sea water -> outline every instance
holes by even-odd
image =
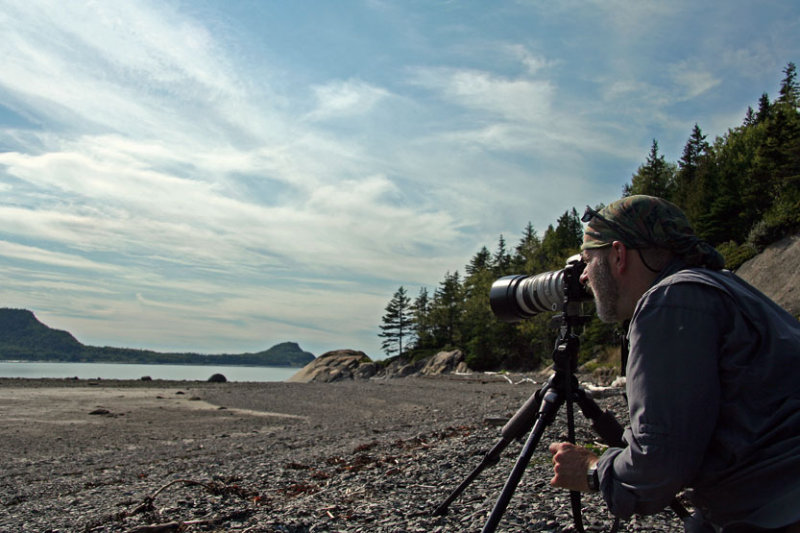
[[[299,368],[242,366],[202,365],[136,364],[94,363],[23,362],[11,361],[0,361],[0,377],[32,378],[63,378],[137,380],[148,375],[151,379],[174,380],[205,381],[215,373],[223,374],[229,382],[271,382],[284,381],[299,371]]]

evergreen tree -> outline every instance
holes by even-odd
[[[653,139],[650,152],[644,165],[640,166],[636,173],[632,177],[631,184],[624,185],[623,195],[628,196],[640,194],[655,196],[671,200],[673,194],[675,175],[675,165],[665,161],[665,157],[659,154],[657,139]]]
[[[697,182],[690,193],[687,214],[697,233],[714,246],[732,240],[742,242],[750,226],[748,219],[763,199],[763,195],[758,192],[759,183],[752,180],[752,161],[758,141],[757,133],[761,126],[754,126],[728,132],[724,138],[718,138],[709,156],[703,159],[697,170],[698,175]]]
[[[493,264],[495,273],[501,275],[506,272],[508,272],[511,264],[511,257],[507,249],[504,237],[501,233],[498,242],[497,250],[493,257]]]
[[[583,227],[577,211],[574,207],[571,211],[566,211],[559,217],[557,227],[549,225],[542,240],[542,244],[544,263],[543,267],[549,270],[560,269],[564,267],[567,258],[578,252],[582,243]]]
[[[475,274],[491,268],[493,262],[491,253],[484,245],[479,252],[475,255],[466,267],[466,272],[469,277]]]
[[[691,135],[684,148],[683,154],[678,164],[678,171],[675,177],[675,186],[673,198],[674,202],[681,207],[685,207],[691,203],[692,197],[696,190],[696,183],[700,159],[707,154],[710,147],[706,141],[706,137],[697,124],[695,124]]]
[[[382,343],[382,348],[387,355],[403,355],[403,350],[404,346],[403,341],[408,338],[411,332],[412,317],[409,297],[408,297],[405,289],[401,286],[395,293],[385,309],[386,313],[382,318],[381,332],[378,336],[385,339]]]
[[[756,122],[756,118],[755,113],[752,106],[748,106],[748,108],[742,125],[745,127],[754,125]]]
[[[759,108],[756,114],[756,123],[761,123],[765,121],[770,118],[771,112],[771,105],[770,100],[766,92],[761,95],[759,102]]]
[[[798,85],[796,67],[794,63],[790,62],[784,70],[785,77],[782,81],[778,102],[794,109],[796,109],[800,103],[800,85]]]
[[[515,250],[514,256],[512,260],[512,267],[515,273],[526,274],[535,274],[545,269],[543,257],[542,241],[538,236],[530,221],[528,222],[521,239]]]
[[[468,365],[475,370],[496,368],[502,362],[505,340],[500,332],[503,328],[502,324],[496,319],[491,311],[489,300],[490,289],[496,278],[491,255],[485,247],[471,260],[467,270],[467,274],[463,286],[463,310],[460,329],[460,344],[465,350],[465,354]]]
[[[436,345],[440,348],[449,348],[458,347],[461,335],[461,324],[463,308],[463,289],[458,271],[452,274],[446,273],[445,278],[434,293],[430,314],[432,330]]]
[[[432,302],[426,287],[422,287],[412,305],[412,321],[413,329],[416,339],[415,344],[415,348],[421,350],[436,348],[432,325],[431,312]]]
[[[800,117],[796,106],[788,102],[779,102],[774,108],[772,118],[768,121],[764,130],[764,139],[758,149],[756,160],[756,171],[769,180],[768,201],[763,217],[762,234],[753,243],[760,247],[796,230],[800,225]]]

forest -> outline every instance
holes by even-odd
[[[800,87],[794,62],[784,68],[779,95],[773,100],[764,92],[755,106],[748,107],[741,123],[710,143],[696,123],[677,162],[668,162],[660,152],[657,140],[653,139],[649,155],[621,191],[621,195],[647,194],[668,199],[683,209],[699,236],[717,248],[726,259],[726,268],[734,270],[768,245],[800,230]],[[445,273],[443,280],[432,291],[424,287],[413,297],[401,285],[387,304],[380,328],[382,347],[389,358],[421,358],[441,350],[461,349],[469,367],[474,370],[531,370],[549,362],[557,331],[551,326],[552,316],[545,313],[517,323],[500,322],[492,313],[488,299],[492,282],[509,274],[535,274],[563,269],[567,258],[579,251],[583,230],[578,211],[574,207],[564,213],[540,235],[529,222],[514,246],[501,235],[492,252],[484,245],[462,270]],[[586,313],[592,317],[582,331],[579,363],[610,356],[618,345],[620,333],[615,326],[599,322],[588,303]]]

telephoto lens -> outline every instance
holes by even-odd
[[[533,276],[513,275],[503,277],[494,282],[490,291],[490,303],[492,310],[499,320],[510,322],[514,322],[529,318],[539,313],[557,311],[564,301],[564,270],[538,274]]]
[[[503,277],[494,282],[490,290],[490,304],[493,312],[501,321],[514,322],[529,318],[540,313],[558,311],[567,301],[578,302],[591,299],[591,296],[581,284],[579,279],[585,265],[579,255],[573,255],[567,261],[567,266],[561,270],[542,273],[530,276],[522,275],[512,275]]]

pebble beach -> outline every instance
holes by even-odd
[[[0,460],[4,466],[0,484],[0,532],[112,532],[145,533],[180,531],[251,532],[447,532],[482,531],[522,446],[514,440],[503,452],[497,465],[487,468],[450,505],[444,517],[433,512],[499,440],[501,426],[542,384],[529,377],[478,374],[330,383],[230,383],[0,378]],[[557,420],[547,429],[497,527],[496,531],[575,531],[568,492],[549,487],[552,465],[546,445],[566,438],[566,414],[560,411]],[[669,510],[659,514],[622,521],[619,531],[681,531],[680,521]],[[599,495],[582,495],[585,531],[609,531],[613,523]],[[622,391],[611,389],[596,400],[625,424]],[[598,439],[576,408],[577,442],[592,443]]]

